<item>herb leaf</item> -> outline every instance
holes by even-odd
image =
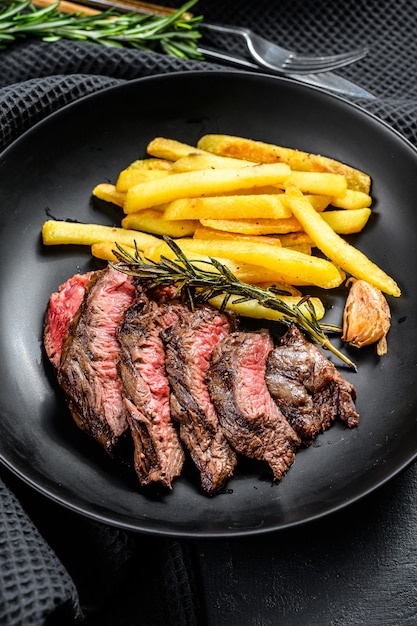
[[[111,264],[118,270],[133,276],[151,288],[161,286],[175,285],[178,293],[184,290],[186,298],[192,303],[207,302],[218,295],[223,297],[222,308],[225,308],[231,295],[238,296],[241,301],[254,300],[266,307],[282,313],[280,319],[285,326],[295,323],[308,337],[311,341],[329,350],[356,372],[357,366],[331,343],[324,330],[335,331],[340,330],[333,326],[321,326],[317,318],[313,304],[308,296],[302,297],[296,305],[288,305],[273,288],[262,288],[239,280],[226,266],[216,259],[193,261],[187,258],[177,244],[170,237],[163,237],[176,256],[173,260],[161,255],[159,262],[146,259],[137,249],[134,257],[117,244],[114,253],[119,262]],[[301,307],[304,303],[311,317],[306,316]]]
[[[93,15],[83,15],[79,13],[65,13],[59,10],[60,1],[43,8],[37,8],[31,0],[0,0],[0,50],[16,40],[35,36],[49,42],[66,39],[91,42],[107,46],[125,47],[125,46],[162,52],[172,56],[183,58],[202,60],[203,56],[198,50],[197,41],[201,36],[198,30],[198,25],[203,16],[195,16],[185,20],[184,15],[198,0],[190,0],[177,10],[168,16],[163,16],[133,13],[119,14],[112,9]]]

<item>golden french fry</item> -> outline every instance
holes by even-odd
[[[164,137],[156,137],[148,144],[147,149],[148,154],[153,155],[153,157],[171,161],[174,167],[179,171],[190,171],[196,169],[206,169],[214,167],[243,167],[249,165],[255,165],[256,163],[239,159],[224,157],[202,150],[195,146]]]
[[[265,243],[265,244],[281,246],[281,242],[279,237],[274,237],[251,235],[247,235],[239,233],[235,233],[213,229],[206,227],[200,226],[196,228],[193,238],[198,239],[219,239],[237,241],[251,241],[257,243]]]
[[[289,249],[301,252],[304,254],[311,255],[312,253],[312,246],[311,244],[303,243],[299,243],[301,244],[297,244],[290,246],[285,246]]]
[[[138,159],[129,164],[128,168],[146,170],[172,170],[173,164],[170,160],[159,158],[149,157],[151,158]]]
[[[110,202],[120,207],[124,207],[125,197],[125,193],[118,192],[114,184],[102,183],[96,186],[93,190],[93,195],[98,198],[107,202]]]
[[[127,192],[129,188],[139,183],[140,183],[152,180],[157,180],[170,175],[172,171],[165,169],[149,169],[143,168],[129,167],[119,173],[116,183],[116,189],[120,192]]]
[[[153,209],[145,209],[137,213],[132,213],[123,218],[121,224],[123,228],[136,230],[157,235],[166,235],[174,238],[192,235],[200,224],[199,220],[169,220],[165,218],[163,212]]]
[[[370,207],[372,203],[372,199],[370,195],[360,191],[349,189],[348,188],[344,195],[332,198],[330,202],[331,205],[337,208],[353,210]]]
[[[236,136],[213,134],[208,134],[200,138],[197,144],[197,148],[220,155],[245,159],[261,163],[270,163],[279,162],[288,163],[292,170],[303,171],[329,172],[343,175],[347,180],[348,188],[358,190],[368,194],[370,190],[371,180],[368,174],[334,159],[317,154],[312,154],[294,149]]]
[[[122,245],[127,245],[135,248],[135,242],[139,250],[143,250],[156,245],[161,241],[159,239],[149,234],[117,227],[54,220],[49,220],[44,223],[42,230],[43,245],[56,245],[65,244],[86,245],[90,246],[99,242],[108,242],[113,243],[117,242]]]
[[[218,168],[223,169],[232,167],[237,168],[245,167],[255,165],[253,162],[221,156],[209,153],[192,153],[178,159],[173,164],[173,170],[179,172],[192,171],[206,169],[214,169]]]
[[[282,246],[287,247],[291,247],[302,244],[313,245],[313,241],[309,235],[303,231],[298,231],[278,236],[280,240]]]
[[[285,234],[300,231],[301,227],[300,223],[293,217],[280,219],[246,219],[232,220],[220,219],[216,220],[212,219],[201,219],[200,221],[203,226],[218,230],[253,235]]]
[[[364,254],[340,237],[323,218],[323,214],[317,213],[297,188],[287,189],[288,203],[293,213],[313,240],[318,248],[330,259],[341,268],[356,278],[360,278],[372,284],[383,292],[397,297],[401,295],[400,289],[395,281]]]
[[[285,202],[284,194],[259,194],[257,195],[234,195],[193,198],[180,198],[168,204],[164,213],[166,219],[173,220],[190,218],[188,219],[251,219],[259,217],[279,219],[291,217],[291,212]]]
[[[321,212],[323,211],[330,205],[331,199],[329,196],[318,194],[304,194],[315,209],[316,211]]]
[[[294,296],[298,296],[298,298],[302,298],[302,293],[299,289],[292,285],[289,285],[285,283],[281,283],[268,281],[266,281],[259,283],[255,283],[258,287],[265,289],[272,287],[281,291],[285,294]]]
[[[140,183],[130,188],[127,193],[124,208],[125,213],[131,213],[175,200],[179,198],[190,197],[196,197],[208,194],[214,195],[239,189],[257,186],[282,183],[291,173],[289,166],[282,164],[266,164],[238,169],[233,168],[229,169],[207,170],[177,173],[158,180]]]
[[[338,210],[326,211],[320,214],[327,224],[331,226],[333,230],[339,234],[352,234],[360,232],[366,224],[371,214],[371,209],[367,208],[363,208],[361,209],[353,209],[348,211],[344,210]]]
[[[324,172],[310,172],[292,171],[290,176],[284,183],[284,187],[295,186],[305,193],[316,194],[334,197],[346,195],[347,185],[346,179],[343,175]]]
[[[237,242],[222,240],[202,240],[185,238],[177,240],[178,245],[188,257],[196,253],[216,257],[228,258],[238,262],[242,262],[272,270],[276,272],[276,280],[286,283],[299,285],[300,283],[314,285],[327,289],[339,286],[346,276],[332,263],[324,259],[301,253],[291,249],[250,242]]]
[[[115,262],[119,261],[112,251],[116,248],[114,242],[99,242],[101,243],[96,243],[91,246],[91,253],[93,257],[103,260],[108,261]],[[133,256],[135,256],[136,248],[124,244],[123,249],[130,253]]]
[[[205,152],[191,145],[189,145],[179,141],[163,137],[155,137],[147,144],[147,153],[154,157],[174,161],[191,153],[202,153]]]
[[[210,263],[210,270],[214,271],[210,259],[215,258],[229,269],[239,280],[252,284],[266,284],[285,285],[288,290],[294,289],[294,285],[301,286],[308,285],[300,279],[295,279],[292,283],[280,272],[273,269],[231,259],[226,256],[201,254],[197,252],[188,252],[184,249],[183,251],[187,258],[191,260],[199,267],[203,269],[207,269],[207,263]],[[158,262],[162,255],[170,259],[174,259],[176,255],[164,241],[158,245],[145,250],[143,253],[147,259]],[[177,240],[177,244],[183,249],[185,239]]]
[[[154,157],[172,161],[175,161],[190,154],[204,154],[206,151],[185,143],[175,140],[163,137],[156,137],[147,144],[147,153]]]
[[[225,309],[230,310],[241,316],[256,319],[266,319],[281,322],[283,318],[283,314],[279,311],[265,307],[255,300],[241,301],[241,297],[237,296],[231,296],[228,300]],[[322,301],[316,297],[311,297],[310,302],[314,309],[317,320],[324,318],[325,310]],[[279,295],[279,299],[285,302],[289,306],[296,306],[300,301],[300,297],[294,296],[289,296]],[[209,303],[217,308],[221,308],[224,297],[221,295],[210,298]],[[306,317],[311,320],[311,315],[307,305],[303,303],[300,308]]]

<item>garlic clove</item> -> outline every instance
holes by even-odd
[[[343,315],[343,329],[342,340],[358,348],[377,342],[377,354],[380,356],[387,353],[388,349],[386,337],[389,331],[391,323],[391,315],[388,303],[381,291],[364,280],[360,280],[350,279],[351,287],[346,302]]]

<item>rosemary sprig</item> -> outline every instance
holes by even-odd
[[[122,47],[126,46],[163,52],[172,56],[199,60],[203,58],[197,47],[197,41],[201,36],[197,28],[202,16],[185,19],[183,16],[198,0],[190,0],[175,12],[167,16],[162,16],[132,13],[118,14],[111,9],[95,15],[83,15],[79,13],[64,13],[59,10],[59,1],[44,8],[37,8],[31,0],[0,0],[0,48],[4,48],[9,44],[19,39],[30,37],[37,37],[49,42],[65,39],[84,41],[109,46]]]
[[[173,260],[161,255],[159,262],[144,258],[137,249],[134,257],[117,243],[114,253],[119,262],[113,265],[116,269],[133,276],[145,283],[151,288],[161,286],[175,285],[178,293],[182,292],[192,307],[195,302],[207,302],[217,296],[223,296],[222,309],[226,308],[230,296],[238,296],[239,301],[255,300],[263,306],[279,312],[281,321],[284,325],[288,326],[294,323],[306,334],[311,341],[332,352],[353,370],[357,370],[357,366],[331,343],[324,330],[340,330],[333,326],[320,326],[313,305],[308,295],[304,297],[295,305],[289,305],[278,296],[284,293],[272,288],[266,289],[241,281],[223,264],[216,259],[193,261],[187,258],[177,244],[171,238],[163,237],[176,256]],[[302,304],[308,309],[309,317],[302,311]]]

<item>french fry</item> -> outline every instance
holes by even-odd
[[[321,214],[317,213],[297,188],[287,189],[287,196],[288,204],[296,217],[302,225],[304,231],[308,233],[320,250],[338,266],[356,278],[365,280],[387,294],[397,297],[401,295],[400,289],[395,281],[364,254],[340,237],[323,218]]]
[[[257,243],[262,243],[281,247],[281,242],[279,237],[273,237],[252,235],[248,235],[217,230],[201,226],[196,228],[193,237],[195,239],[201,239],[205,240],[210,239],[218,239],[234,241],[251,241]]]
[[[289,166],[282,164],[265,164],[239,169],[233,169],[207,170],[177,173],[156,181],[150,181],[138,184],[130,188],[127,193],[124,208],[125,213],[131,213],[175,200],[179,198],[190,197],[196,197],[208,194],[214,195],[239,189],[281,183],[291,174]]]
[[[304,194],[315,209],[316,211],[321,212],[325,210],[330,204],[331,198],[325,195],[317,194]]]
[[[347,179],[348,188],[361,191],[368,194],[370,190],[371,180],[368,174],[334,159],[316,154],[311,154],[299,150],[245,138],[228,135],[208,134],[200,138],[196,145],[199,149],[214,153],[219,155],[245,159],[260,163],[270,163],[281,162],[289,164],[292,170],[301,171],[329,172],[343,175]]]
[[[143,250],[158,244],[161,240],[149,234],[117,227],[54,220],[47,220],[44,224],[42,230],[43,245],[56,245],[67,244],[92,246],[94,243],[105,242],[113,243],[117,242],[120,244],[135,247],[135,241],[138,249]]]
[[[200,221],[203,226],[218,230],[253,235],[285,234],[300,231],[302,227],[295,217],[279,219],[242,219],[236,220],[216,219],[201,219]]]
[[[290,292],[297,286],[306,286],[306,283],[301,280],[296,280],[292,283],[278,271],[260,266],[234,260],[227,257],[203,254],[196,252],[187,252],[183,250],[187,257],[203,269],[207,269],[207,263],[210,263],[210,270],[214,272],[210,259],[215,258],[224,265],[241,281],[252,284],[273,284],[283,286]],[[167,244],[163,242],[144,251],[144,256],[153,261],[158,262],[162,255],[170,259],[175,259],[175,254]],[[184,240],[177,240],[177,244],[184,248]]]
[[[158,136],[152,139],[148,144],[146,149],[148,154],[154,157],[174,161],[191,153],[201,153],[205,152],[191,145],[167,138]]]
[[[311,255],[312,253],[312,245],[305,243],[299,243],[301,244],[296,244],[292,246],[285,246],[286,248],[300,252],[307,255]]]
[[[101,242],[99,243],[94,243],[91,247],[91,253],[93,257],[103,260],[113,262],[119,261],[112,251],[116,248],[114,242]],[[123,249],[130,253],[133,257],[135,255],[136,249],[133,247],[124,244]]]
[[[173,164],[170,160],[166,159],[150,157],[151,158],[138,159],[134,161],[129,164],[128,168],[134,169],[149,170],[165,170],[169,171],[172,170]]]
[[[245,167],[255,165],[255,163],[248,161],[226,157],[208,153],[191,153],[186,156],[180,158],[175,161],[172,166],[174,171],[182,172],[199,170],[204,169],[223,169],[232,167],[237,168]]]
[[[196,253],[214,257],[228,258],[236,262],[242,262],[272,270],[276,273],[275,280],[286,283],[297,285],[304,284],[315,285],[326,289],[330,289],[339,286],[346,276],[332,263],[324,259],[304,254],[291,249],[273,246],[266,244],[260,244],[247,241],[243,243],[223,240],[201,240],[184,238],[176,241],[181,250],[189,257]]]
[[[99,183],[93,190],[93,195],[98,198],[107,202],[112,203],[122,208],[124,206],[125,198],[125,194],[117,191],[115,185],[106,183]]]
[[[266,281],[259,283],[254,283],[259,287],[265,289],[272,287],[281,291],[286,295],[298,296],[299,300],[302,296],[302,292],[298,288],[293,285],[289,285],[285,283],[271,282]]]
[[[120,192],[127,192],[129,188],[136,184],[152,180],[157,180],[170,175],[172,171],[165,169],[150,169],[133,167],[129,167],[120,172],[116,182],[116,189]]]
[[[175,140],[163,137],[156,137],[147,144],[147,153],[154,157],[172,161],[175,161],[190,154],[204,154],[206,151],[185,143]]]
[[[165,218],[163,212],[153,209],[145,209],[137,213],[132,213],[123,218],[121,224],[123,228],[142,231],[156,235],[166,235],[174,238],[192,235],[200,224],[199,220],[169,220]]]
[[[330,202],[331,205],[337,208],[345,209],[349,210],[353,210],[370,207],[372,203],[372,199],[370,195],[360,191],[349,189],[347,189],[344,195],[332,198]]]
[[[147,149],[148,154],[153,155],[153,157],[171,161],[174,167],[179,171],[190,171],[196,169],[206,169],[214,167],[243,167],[257,164],[252,162],[234,158],[221,156],[202,150],[195,146],[164,137],[156,137],[148,144]]]
[[[248,189],[241,189],[230,192],[225,192],[222,197],[229,195],[256,195],[260,194],[267,195],[282,195],[284,192],[284,188],[280,188],[276,186],[271,185],[269,186],[265,186]],[[328,208],[331,202],[332,198],[329,196],[318,194],[305,194],[316,210],[320,212]]]
[[[347,189],[347,179],[342,175],[333,173],[321,172],[310,172],[292,171],[290,176],[284,183],[284,187],[293,186],[297,186],[303,193],[316,194],[334,197],[345,196]]]
[[[321,213],[322,218],[329,224],[336,233],[346,235],[360,232],[365,226],[371,214],[371,209],[367,208],[363,208],[361,209],[353,209],[348,211],[344,210],[334,210]]]
[[[240,296],[231,296],[228,300],[225,309],[230,310],[241,316],[256,319],[264,319],[281,322],[284,315],[279,311],[265,307],[255,300],[242,301]],[[325,310],[322,301],[316,297],[311,297],[310,302],[314,309],[317,320],[324,318]],[[289,306],[296,306],[300,301],[300,297],[280,295],[279,298]],[[223,301],[222,295],[210,298],[209,303],[217,308],[221,308]],[[311,315],[307,305],[303,303],[300,308],[306,317],[311,320]]]
[[[291,235],[302,232],[302,226],[295,216],[281,219],[239,219],[234,220],[220,219],[201,219],[200,223],[204,226],[212,229],[249,235],[270,235],[272,234],[279,235],[281,239],[284,235]],[[358,233],[364,228],[371,214],[371,209],[364,208],[350,211],[340,210],[327,211],[320,213],[323,218],[332,228],[336,233],[344,235]],[[294,247],[287,245],[283,247]]]
[[[251,219],[259,217],[278,219],[291,217],[291,212],[286,204],[284,194],[258,194],[256,195],[237,195],[215,196],[196,198],[181,198],[169,203],[164,212],[165,218],[169,220],[194,219]]]
[[[296,231],[298,232],[289,233],[284,235],[280,235],[279,237],[282,246],[287,247],[292,247],[296,245],[304,244],[313,245],[313,241],[309,235],[303,231]]]

